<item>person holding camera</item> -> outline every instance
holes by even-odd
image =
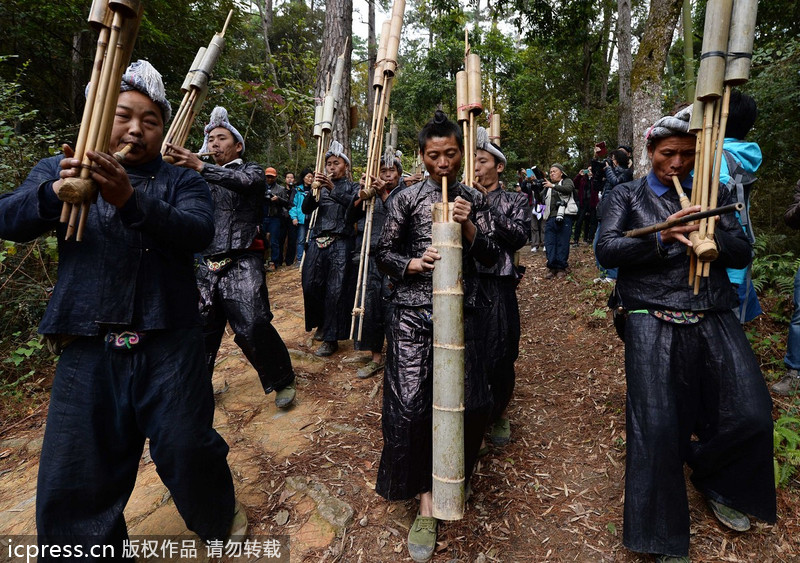
[[[577,205],[574,198],[574,182],[565,176],[564,166],[555,162],[550,168],[549,172],[550,180],[543,181],[545,207],[542,218],[545,222],[545,242],[548,272],[544,278],[565,277],[568,266],[570,243],[573,222],[577,214]]]
[[[277,172],[275,168],[269,167],[265,169],[266,187],[264,202],[264,214],[263,225],[265,233],[269,233],[270,245],[270,259],[267,270],[273,271],[284,262],[283,248],[287,233],[288,211],[290,205],[289,190],[277,182]]]

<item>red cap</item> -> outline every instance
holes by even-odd
[[[269,167],[265,169],[265,176],[270,176],[277,177],[277,173],[276,169],[272,167]]]

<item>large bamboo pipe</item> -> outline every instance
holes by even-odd
[[[464,406],[464,384],[465,362],[462,267],[462,243],[461,224],[443,219],[451,214],[450,205],[444,198],[442,203],[433,204],[432,244],[438,251],[441,257],[433,271],[433,409],[432,414],[433,436],[433,458],[432,491],[433,517],[444,520],[458,520],[463,518],[465,501]],[[443,178],[443,199],[446,182]]]

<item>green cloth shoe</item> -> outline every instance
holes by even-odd
[[[365,379],[370,377],[376,374],[384,365],[383,363],[379,363],[374,361],[370,361],[363,367],[357,371],[357,377],[361,379]]]
[[[247,514],[243,505],[237,500],[235,502],[235,510],[228,536],[228,540],[233,543],[240,543],[245,540],[248,530],[248,523]]]
[[[679,556],[658,555],[656,558],[656,563],[691,563],[689,556],[685,556],[677,557]]]
[[[708,499],[708,503],[717,519],[725,526],[735,531],[742,532],[749,530],[751,526],[750,520],[745,514],[711,499]]]
[[[409,554],[414,561],[420,563],[424,563],[430,560],[435,550],[437,533],[437,526],[438,522],[436,518],[418,515],[409,531],[408,540],[408,546]]]
[[[504,418],[499,418],[493,425],[490,434],[490,439],[493,444],[499,446],[505,446],[510,440],[510,423],[508,419]]]
[[[294,380],[284,388],[276,392],[275,405],[279,408],[286,408],[293,403],[296,396],[296,380]]]

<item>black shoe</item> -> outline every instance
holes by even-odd
[[[313,336],[313,340],[319,341],[323,341],[324,337],[323,332],[321,328],[318,328],[315,332]]]
[[[321,357],[326,357],[330,356],[335,353],[338,349],[338,343],[335,341],[330,342],[326,341],[314,352],[314,356]]]

